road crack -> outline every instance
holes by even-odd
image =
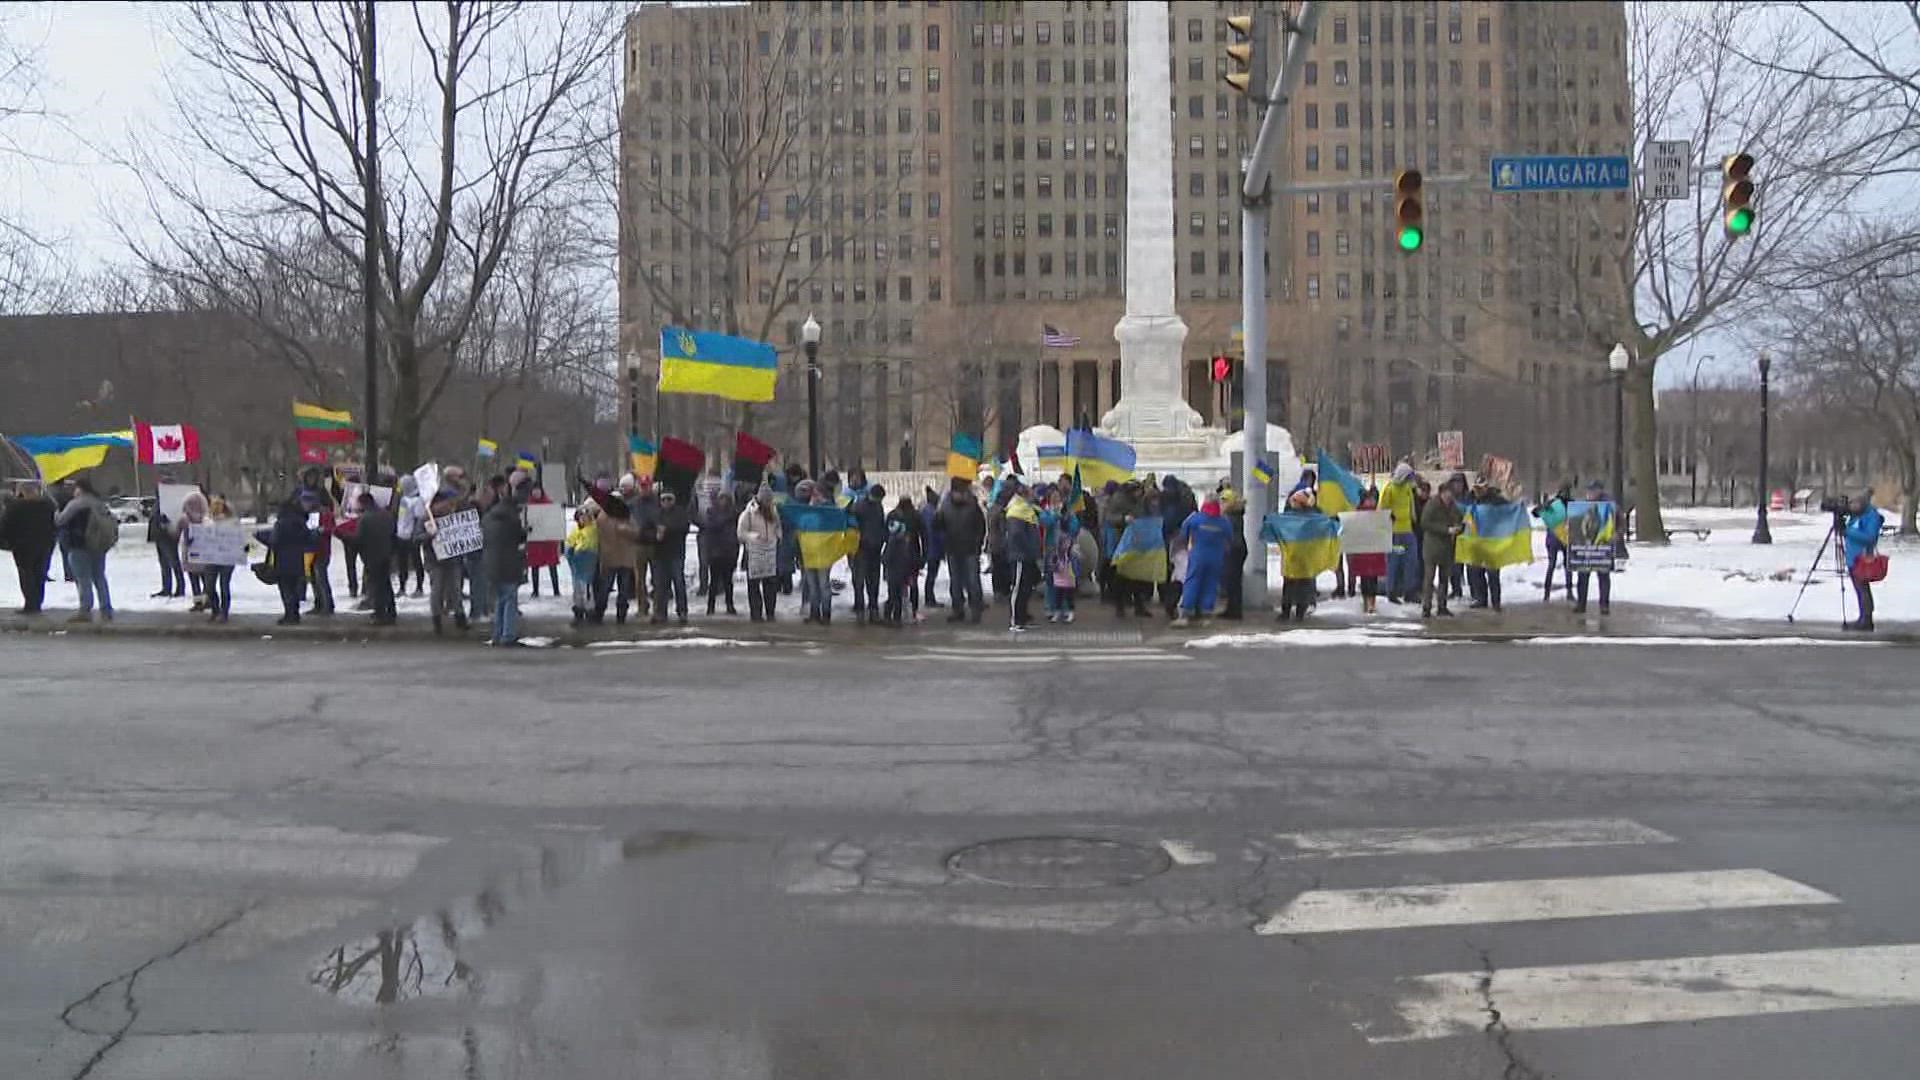
[[[1489,1018],[1483,1031],[1494,1043],[1506,1060],[1500,1080],[1548,1080],[1548,1074],[1524,1060],[1512,1042],[1513,1034],[1497,1005],[1494,992],[1495,969],[1490,950],[1481,949],[1482,973],[1478,985],[1483,1001],[1483,1007]]]
[[[85,1080],[125,1038],[139,1018],[140,1009],[136,996],[136,986],[140,977],[153,966],[174,958],[207,941],[236,923],[254,909],[255,904],[248,904],[231,913],[209,927],[185,939],[166,951],[151,957],[132,969],[102,983],[65,1007],[60,1014],[60,1021],[74,1032],[107,1039],[73,1076],[71,1080]],[[120,1008],[124,1016],[117,1027],[110,1031],[97,1030],[85,1025],[75,1014],[110,992],[116,985],[120,987]]]

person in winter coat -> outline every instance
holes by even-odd
[[[482,516],[484,574],[493,591],[490,644],[500,646],[517,644],[518,638],[518,591],[526,571],[527,528],[522,497],[525,487],[508,486],[505,490],[498,491]]]
[[[1075,616],[1074,603],[1078,585],[1076,545],[1081,528],[1080,516],[1068,505],[1074,494],[1070,478],[1067,486],[1055,490],[1040,513],[1043,558],[1042,567],[1045,607],[1049,622],[1072,623]]]
[[[886,493],[883,486],[872,485],[848,507],[858,533],[858,549],[852,562],[853,578],[853,606],[855,623],[880,622],[879,588],[883,563],[883,551],[888,535],[887,512],[883,501]],[[865,477],[856,470],[849,477]]]
[[[426,575],[423,551],[426,504],[414,478],[410,475],[400,478],[395,498],[396,512],[396,542],[393,562],[396,576],[395,590],[397,595],[407,595],[406,583],[410,570],[414,579],[413,597],[421,597]]]
[[[179,552],[179,532],[173,519],[159,510],[157,504],[154,513],[148,523],[147,541],[154,546],[160,570],[160,589],[151,594],[151,598],[185,597],[187,590],[187,576],[181,563]]]
[[[1562,484],[1554,494],[1532,509],[1532,516],[1540,520],[1546,531],[1546,547],[1548,562],[1545,578],[1544,600],[1551,602],[1556,564],[1563,571],[1564,591],[1569,603],[1574,599],[1573,569],[1560,531],[1567,518],[1567,506],[1571,500],[1572,482]]]
[[[1222,508],[1232,531],[1225,564],[1222,571],[1221,586],[1225,604],[1221,617],[1233,621],[1240,621],[1244,616],[1244,572],[1248,549],[1245,537],[1245,504],[1238,494],[1230,491],[1221,496]]]
[[[305,559],[319,539],[318,533],[308,527],[307,503],[295,496],[290,498],[279,507],[272,526],[256,531],[256,539],[267,547],[272,554],[276,581],[283,606],[283,615],[276,625],[296,625],[300,623],[303,587],[306,579]]]
[[[1159,591],[1163,609],[1167,618],[1171,620],[1178,616],[1184,580],[1183,569],[1187,554],[1184,546],[1180,546],[1176,554],[1176,541],[1186,520],[1199,510],[1199,504],[1191,488],[1177,477],[1170,474],[1161,481],[1161,498],[1163,517],[1163,533],[1169,549],[1170,572],[1168,581],[1161,584]]]
[[[908,496],[901,495],[895,509],[885,517],[887,536],[882,548],[881,557],[887,581],[887,598],[882,618],[890,626],[899,628],[908,615],[909,604],[914,621],[918,620],[917,580],[920,567],[924,562],[924,539],[920,516]]]
[[[684,571],[686,542],[692,527],[690,511],[679,504],[678,496],[671,490],[663,490],[658,494],[650,566],[655,592],[652,617],[653,624],[664,624],[667,619],[668,600],[672,599],[678,624],[684,626],[688,621],[687,585]]]
[[[232,601],[232,577],[235,569],[233,565],[216,565],[207,565],[203,571],[210,622],[228,622]],[[206,520],[213,525],[232,525],[235,521],[235,516],[225,496],[215,494],[210,501]]]
[[[1412,599],[1419,589],[1417,582],[1421,564],[1416,534],[1418,523],[1415,501],[1415,472],[1410,464],[1401,461],[1393,470],[1389,481],[1380,492],[1379,508],[1391,514],[1392,545],[1386,582],[1386,594],[1390,603],[1399,604]]]
[[[1499,568],[1470,565],[1465,568],[1470,599],[1470,609],[1481,609],[1490,608],[1495,611],[1502,611],[1501,572]],[[1504,494],[1484,479],[1471,490],[1471,506],[1505,506],[1510,502]]]
[[[1464,529],[1462,510],[1458,505],[1454,486],[1448,483],[1427,503],[1421,515],[1423,566],[1422,609],[1423,618],[1435,615],[1435,601],[1438,601],[1437,614],[1451,617],[1448,607],[1448,581],[1454,565],[1455,541]]]
[[[655,558],[662,522],[661,491],[650,476],[636,477],[632,491],[625,498],[636,533],[634,577],[637,610],[635,618],[646,618],[654,611],[653,594],[664,584],[655,572]]]
[[[558,565],[560,560],[562,542],[558,540],[529,541],[526,550],[527,574],[532,586],[532,595],[536,598],[541,595],[539,583],[541,569],[547,569],[552,595],[559,596]],[[552,505],[552,500],[539,484],[535,483],[531,486],[526,505]]]
[[[1017,575],[1010,615],[1010,630],[1021,631],[1032,625],[1030,602],[1040,578],[1041,537],[1037,510],[1028,499],[1024,484],[1016,478],[1009,478],[1009,494],[1004,513],[1003,555]]]
[[[1012,477],[995,485],[986,497],[985,513],[985,549],[988,561],[988,578],[996,601],[1009,595],[1013,587],[1015,573],[1013,564],[1007,560],[1004,549],[1005,529],[1005,509],[1010,497]]]
[[[1576,601],[1572,610],[1576,614],[1586,614],[1589,594],[1589,584],[1592,576],[1597,573],[1599,577],[1599,611],[1601,615],[1610,614],[1611,582],[1611,569],[1596,570],[1584,570],[1578,571]],[[1613,502],[1602,482],[1596,479],[1589,483],[1585,491],[1585,502]],[[1617,503],[1615,509],[1615,529],[1621,529],[1624,524]]]
[[[1217,498],[1210,496],[1198,511],[1188,515],[1179,528],[1175,543],[1188,550],[1187,569],[1180,602],[1180,616],[1173,625],[1184,626],[1211,615],[1216,602],[1222,572],[1232,540],[1232,531]]]
[[[397,620],[397,610],[393,587],[392,565],[396,546],[396,518],[391,510],[381,507],[370,492],[362,490],[358,495],[356,544],[363,567],[366,598],[370,600],[371,624],[377,626],[392,626]]]
[[[1378,597],[1381,590],[1382,577],[1379,573],[1383,562],[1390,565],[1391,555],[1351,555],[1348,560],[1355,571],[1354,587],[1363,600],[1362,613],[1370,615],[1376,614]],[[1369,486],[1363,494],[1356,510],[1369,511],[1380,509],[1381,492]]]
[[[980,621],[985,606],[981,582],[980,557],[987,530],[984,513],[969,481],[962,477],[954,477],[934,516],[934,532],[944,549],[948,572],[951,609],[947,621],[956,622],[969,618],[976,623]]]
[[[1859,615],[1856,621],[1845,624],[1845,629],[1864,632],[1873,632],[1874,600],[1870,582],[1861,577],[1859,561],[1876,554],[1883,523],[1882,515],[1872,502],[1872,493],[1870,489],[1851,500],[1842,535],[1846,562],[1856,595]]]
[[[443,620],[451,615],[458,630],[466,631],[470,624],[461,598],[462,586],[466,579],[466,561],[463,555],[440,560],[428,545],[427,555],[431,581],[430,609],[433,628],[436,634],[443,633]],[[429,509],[432,517],[437,521],[475,508],[464,470],[456,465],[443,470],[440,489],[434,493]]]
[[[308,577],[308,585],[311,590],[312,604],[309,615],[332,615],[336,611],[330,576],[331,558],[335,528],[337,501],[324,480],[323,471],[317,467],[310,467],[302,471],[295,496],[309,515],[319,514],[318,536],[309,550],[312,557]]]
[[[707,614],[715,614],[717,600],[724,594],[727,615],[737,615],[734,593],[734,572],[740,561],[739,514],[731,494],[723,490],[714,495],[702,518],[699,544],[708,579]]]
[[[748,582],[748,602],[751,621],[774,621],[776,599],[779,593],[780,575],[780,553],[783,547],[783,526],[775,505],[773,491],[769,485],[761,484],[747,507],[736,518],[736,533],[743,548]]]
[[[565,539],[565,553],[572,583],[572,626],[577,629],[586,622],[592,610],[598,582],[599,538],[596,508],[591,506],[581,506],[574,511],[573,524]]]
[[[616,624],[624,624],[637,591],[638,525],[632,518],[629,501],[637,496],[637,481],[630,474],[622,477],[617,488],[607,491],[595,489],[593,510],[598,544],[597,573],[593,604],[588,621],[597,625],[603,623],[609,601],[615,598]]]
[[[0,540],[11,553],[17,572],[23,604],[17,613],[24,615],[38,614],[43,610],[45,587],[52,556],[57,544],[54,505],[37,482],[27,481],[18,485],[15,496],[0,514]]]
[[[1293,565],[1283,545],[1281,603],[1277,618],[1282,621],[1293,619],[1303,622],[1317,598],[1316,578],[1303,572],[1303,567]],[[1283,513],[1317,515],[1322,513],[1317,504],[1317,488],[1311,485],[1296,488],[1288,495]]]
[[[945,560],[944,539],[935,529],[934,524],[940,497],[931,485],[924,487],[923,500],[919,507],[923,536],[925,540],[925,577],[919,585],[928,609],[938,609],[943,607],[937,596],[937,582],[940,570]]]
[[[187,564],[185,554],[187,533],[192,526],[204,523],[208,516],[208,500],[204,494],[196,490],[187,494],[182,501],[179,518],[168,525],[178,576],[186,578],[191,584],[195,600],[189,611],[196,613],[206,610],[207,599],[204,593],[204,566]]]
[[[87,543],[89,525],[96,515],[111,519],[111,512],[97,494],[89,478],[81,477],[72,481],[73,494],[55,516],[58,541],[66,548],[79,593],[79,611],[67,621],[75,623],[90,622],[97,593],[102,621],[113,621],[113,611],[107,575],[107,549],[98,549]]]

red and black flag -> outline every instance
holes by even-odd
[[[704,467],[705,461],[704,454],[696,445],[669,437],[661,439],[655,475],[656,483],[674,493],[683,506],[691,506],[696,483]]]
[[[744,432],[736,434],[733,470],[734,483],[758,487],[764,477],[766,468],[775,455],[774,448]]]

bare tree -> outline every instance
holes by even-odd
[[[59,257],[53,240],[28,224],[13,208],[0,207],[0,315],[56,310],[72,301],[78,286]],[[50,118],[38,91],[44,79],[39,50],[22,39],[14,30],[20,9],[0,9],[0,162],[10,169],[22,169],[37,156],[22,135],[29,128]]]
[[[177,8],[173,25],[191,70],[173,91],[183,131],[171,144],[142,143],[132,154],[166,238],[156,248],[134,243],[142,261],[161,270],[192,262],[191,249],[222,251],[229,270],[257,265],[294,235],[322,246],[332,257],[305,272],[309,284],[357,297],[357,284],[336,269],[358,265],[369,228],[378,250],[378,306],[386,375],[392,380],[388,434],[392,455],[402,463],[417,459],[422,433],[453,360],[433,365],[464,334],[527,211],[558,192],[587,151],[592,99],[602,85],[614,26],[612,8],[597,4],[546,5],[419,0],[381,25],[400,31],[382,38],[375,107],[383,139],[371,158],[365,150],[361,91],[369,73],[364,45],[369,10],[367,0],[311,0],[237,5],[202,1]]]

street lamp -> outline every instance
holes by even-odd
[[[1769,500],[1768,495],[1769,392],[1770,357],[1763,352],[1759,355],[1760,389],[1760,425],[1757,507],[1757,522],[1751,543],[1764,545],[1772,543],[1768,519]]]
[[[807,361],[808,448],[809,476],[817,480],[821,473],[817,389],[821,373],[817,361],[822,327],[810,312],[801,329]]]
[[[629,400],[629,435],[636,438],[639,434],[639,392],[641,373],[641,363],[638,356],[629,354],[627,361],[628,392]]]
[[[1617,504],[1623,501],[1624,480],[1624,378],[1630,366],[1630,355],[1625,345],[1617,342],[1608,355],[1608,366],[1613,378],[1615,393],[1615,413],[1612,481],[1614,498]]]

